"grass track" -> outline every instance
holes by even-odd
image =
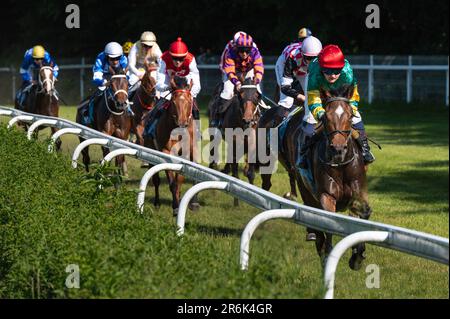
[[[127,227],[113,230],[118,234],[109,234],[104,238],[88,238],[95,234],[84,231],[86,242],[94,244],[100,251],[97,255],[103,259],[110,244],[106,239],[122,236],[128,240],[111,249],[120,258],[108,266],[103,264],[96,270],[98,260],[86,258],[79,268],[89,270],[85,276],[84,289],[56,294],[54,296],[86,297],[219,298],[314,298],[322,295],[322,274],[313,244],[304,242],[305,231],[302,227],[285,221],[274,221],[264,224],[255,234],[251,247],[250,270],[246,275],[238,270],[239,237],[246,223],[260,211],[243,203],[236,209],[231,198],[218,191],[200,193],[200,200],[203,206],[199,213],[187,215],[186,237],[181,241],[173,237],[174,221],[171,216],[170,197],[166,184],[162,186],[163,207],[156,212],[147,201],[145,217],[137,217],[123,207],[115,212],[130,223]],[[448,132],[448,110],[444,106],[378,104],[362,109],[368,134],[382,144],[383,150],[372,148],[377,159],[369,170],[369,197],[373,211],[372,220],[431,233],[445,237],[449,237],[448,180],[449,163]],[[430,261],[368,245],[366,265],[375,263],[380,267],[381,289],[366,289],[365,282],[367,274],[362,270],[357,273],[347,267],[348,252],[338,267],[335,297],[340,298],[448,298],[448,267]],[[126,182],[129,188],[136,188],[144,171],[136,160],[129,160],[130,180]],[[272,192],[280,194],[288,191],[287,174],[280,168],[273,180]],[[72,151],[78,142],[74,136],[63,136],[63,155]],[[74,120],[75,107],[62,107],[60,117]],[[101,233],[118,221],[112,218],[109,222],[96,221]],[[97,282],[111,270],[118,271],[108,282]],[[100,147],[93,147],[94,160],[100,160]],[[150,232],[159,239],[154,241],[144,233]],[[127,257],[136,260],[132,266],[127,262]],[[77,259],[87,252],[74,253]],[[46,134],[44,130],[40,135],[42,140]],[[150,200],[152,192],[149,188],[148,195]],[[260,185],[259,175],[255,185]]]

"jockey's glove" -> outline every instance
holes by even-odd
[[[320,121],[321,120],[325,113],[325,111],[319,111],[317,114],[317,119]]]

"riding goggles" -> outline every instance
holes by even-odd
[[[329,75],[337,75],[341,73],[342,71],[342,69],[341,68],[335,69],[327,68],[323,68],[322,71],[324,74]]]
[[[316,56],[309,56],[302,54],[304,60],[308,61],[309,62],[315,59],[316,58],[318,57]]]
[[[238,47],[237,50],[238,53],[245,53],[249,54],[251,52],[251,48],[249,47]]]
[[[185,58],[186,57],[172,57],[173,61],[178,62],[183,62]]]

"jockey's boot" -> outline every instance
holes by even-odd
[[[307,157],[308,150],[310,146],[311,142],[311,137],[309,136],[305,136],[304,141],[301,145],[299,152],[299,159],[297,164],[299,168],[306,169],[308,168]]]
[[[276,127],[277,126],[286,118],[287,110],[285,107],[278,105],[276,111],[275,115],[274,113],[274,117],[272,120],[272,127]]]
[[[308,151],[317,139],[316,134],[314,134],[315,131],[314,124],[312,124],[307,122],[303,122],[302,124],[303,138],[303,143],[301,143],[301,146],[299,152],[299,157],[297,165],[299,168],[306,169],[308,168],[307,157]]]
[[[375,159],[374,155],[371,153],[370,148],[367,137],[365,131],[359,131],[359,136],[356,140],[361,148],[362,152],[362,155],[365,163],[368,164],[372,163]]]

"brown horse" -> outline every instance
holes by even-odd
[[[33,84],[27,97],[24,104],[24,110],[25,112],[37,114],[54,117],[58,117],[59,109],[58,99],[56,95],[55,85],[56,79],[53,74],[53,67],[48,65],[43,65],[39,70],[37,78],[38,78],[37,84]],[[59,151],[61,144],[61,140],[56,141],[56,147]],[[16,98],[15,103],[15,108],[20,109],[19,101]],[[50,127],[53,135],[58,129],[54,127]],[[28,125],[24,122],[23,126],[27,131]],[[38,129],[45,129],[44,125]]]
[[[232,151],[232,157],[227,156],[227,161],[222,172],[228,175],[231,171],[233,177],[239,178],[238,168],[241,157],[245,154],[245,163],[244,174],[248,179],[249,183],[254,184],[256,166],[257,152],[256,128],[260,117],[260,109],[258,105],[260,100],[260,94],[250,77],[244,80],[242,75],[240,75],[242,86],[240,91],[233,97],[223,115],[222,134],[227,140],[227,129],[242,129],[244,134],[233,134],[232,145],[229,145],[229,152]],[[212,154],[209,166],[212,168],[218,167]],[[212,121],[212,112],[213,103],[210,103],[210,121]],[[215,135],[211,135],[212,140],[218,137]],[[237,149],[243,147],[243,152]],[[238,205],[236,199],[234,204]]]
[[[128,139],[131,127],[131,119],[126,110],[129,104],[128,99],[128,81],[124,70],[119,69],[117,71],[110,67],[110,71],[111,77],[107,84],[107,88],[103,92],[97,100],[97,105],[94,105],[93,122],[93,128],[105,134],[126,140]],[[83,162],[87,171],[89,170],[90,159],[88,147],[82,150]],[[116,162],[117,166],[121,167],[125,176],[127,171],[124,155],[116,156]],[[76,122],[82,124],[83,105],[87,102],[83,101],[78,108],[76,118]],[[103,155],[106,156],[109,152],[108,148],[103,147]],[[83,138],[79,138],[81,142],[85,140]]]
[[[295,166],[290,165],[291,161],[293,164],[295,159],[286,152],[287,148],[287,145],[295,144],[294,134],[292,133],[299,129],[301,121],[304,115],[304,111],[302,107],[292,115],[287,123],[286,131],[290,131],[290,134],[286,134],[282,141],[282,144],[278,146],[278,160],[288,173],[290,188],[290,192],[285,193],[282,197],[292,200],[296,200],[297,196],[297,188],[295,174]],[[276,108],[272,108],[265,112],[263,118],[262,116],[258,124],[258,128],[261,128],[267,130],[273,127],[273,123],[272,118],[276,116]],[[271,180],[271,174],[261,173],[262,185],[262,189],[269,191],[272,185]],[[270,147],[267,147],[267,151],[270,152]]]
[[[143,135],[145,127],[145,120],[148,114],[153,108],[157,102],[156,89],[156,79],[150,74],[157,69],[154,65],[145,64],[146,71],[142,79],[139,87],[134,95],[132,100],[133,104],[132,104],[131,108],[134,114],[132,122],[131,133],[136,134],[136,144],[143,146],[144,144],[144,139]]]
[[[191,161],[195,161],[196,143],[194,137],[194,133],[196,129],[196,124],[193,120],[193,98],[191,94],[192,82],[188,83],[185,77],[174,76],[170,81],[171,87],[171,99],[163,105],[164,110],[155,126],[155,137],[147,135],[144,138],[144,146],[169,154],[183,157]],[[172,201],[173,215],[177,216],[179,207],[181,187],[184,181],[184,176],[167,170],[166,173],[172,195]],[[160,181],[159,174],[155,174],[152,179],[155,189],[155,193],[154,206],[160,207],[159,192]],[[198,209],[199,205],[197,199],[193,198],[190,203],[189,208],[193,210]],[[149,122],[153,121],[153,118],[148,118]]]
[[[299,141],[303,141],[302,132],[300,127],[302,116],[291,119],[298,125],[289,125],[284,137],[298,142],[285,143],[290,167],[296,167],[295,172],[296,177],[303,201],[306,205],[323,209],[332,212],[343,211],[350,208],[351,213],[364,219],[369,219],[371,211],[368,201],[366,170],[361,150],[355,140],[358,132],[352,128],[353,111],[349,103],[354,90],[354,86],[345,86],[338,91],[321,91],[321,98],[326,112],[316,130],[315,142],[310,144],[307,158],[309,169],[297,168],[300,145]],[[324,264],[332,248],[332,234],[315,230],[316,236],[316,249]],[[356,270],[360,269],[362,262],[365,258],[365,244],[359,244],[353,247],[352,255],[349,261],[350,268]]]

